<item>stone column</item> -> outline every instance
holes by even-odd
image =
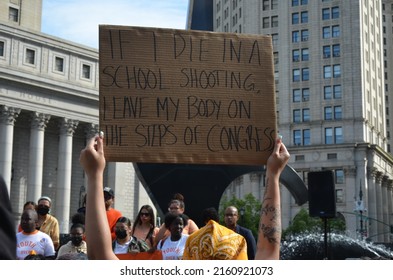
[[[376,236],[378,231],[377,228],[377,215],[376,194],[376,177],[377,175],[376,168],[368,168],[368,192],[367,190],[368,198],[367,204],[368,206],[368,217],[371,218],[367,222],[369,226],[369,232],[368,236]],[[373,240],[377,240],[374,237]]]
[[[58,167],[57,179],[56,200],[56,215],[59,222],[60,233],[68,233],[69,231],[70,200],[71,195],[72,155],[72,146],[73,134],[78,124],[78,121],[64,118],[60,124],[60,140],[59,144]]]
[[[390,239],[390,234],[389,221],[388,202],[388,176],[384,175],[382,179],[382,220],[384,224],[382,224],[383,226],[383,238],[382,242],[389,243]]]
[[[28,176],[27,191],[27,200],[33,201],[37,202],[42,193],[43,162],[44,150],[44,139],[45,129],[48,122],[51,116],[45,114],[34,112],[32,115],[30,135],[29,164]]]
[[[393,180],[389,179],[387,183],[387,191],[388,217],[388,222],[389,226],[393,226]],[[389,234],[389,242],[392,241],[393,241],[393,237],[392,234],[393,233]]]
[[[2,105],[0,107],[0,173],[4,180],[7,186],[9,196],[10,194],[11,185],[12,169],[12,158],[13,146],[14,126],[16,119],[20,113],[21,109]]]
[[[369,180],[369,169],[367,168],[368,162],[367,155],[367,151],[365,147],[357,147],[355,150],[356,177],[354,182],[355,186],[355,191],[354,196],[357,196],[353,203],[359,199],[360,191],[361,187],[363,196],[362,198],[364,211],[363,210],[362,214],[360,218],[360,211],[355,214],[359,214],[356,219],[357,226],[356,228],[360,234],[360,226],[362,225],[363,234],[362,236],[360,235],[358,236],[362,239],[369,236],[369,229],[368,222],[367,218],[369,214],[369,191],[370,189],[369,184],[372,180]],[[350,211],[353,206],[353,211],[359,207],[355,204],[347,205],[348,212]],[[345,199],[350,201],[351,197]],[[362,217],[362,224],[360,223]]]
[[[94,124],[90,123],[85,126],[85,130],[86,142],[94,136],[98,134],[99,132],[99,126],[98,124]],[[88,176],[84,175],[84,185],[86,193],[87,193],[88,182],[87,181],[87,177]]]
[[[356,204],[355,197],[358,197],[361,184],[361,179],[357,180],[356,181],[357,167],[348,167],[344,168],[346,187],[347,188],[343,189],[345,202],[345,212],[350,213],[355,214],[354,209],[356,208]],[[347,229],[351,232],[356,232],[356,230],[360,230],[360,219],[359,222],[356,215],[348,215],[344,213],[345,218],[346,216],[346,223]],[[361,190],[364,191],[363,185]]]
[[[377,222],[376,220],[378,230],[377,231],[377,235],[374,239],[374,240],[379,242],[383,242],[383,238],[384,226],[382,222],[383,222],[383,211],[382,190],[382,182],[383,176],[382,172],[378,171],[377,173],[376,180],[376,196],[377,216]]]

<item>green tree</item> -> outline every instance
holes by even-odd
[[[219,212],[220,218],[220,223],[225,225],[224,220],[224,213],[225,209],[229,206],[234,206],[238,209],[239,217],[238,224],[242,226],[251,230],[255,238],[257,239],[259,222],[260,218],[261,202],[257,200],[251,193],[246,195],[243,199],[240,199],[233,197],[229,200],[225,198],[220,202]],[[242,208],[245,214],[241,215],[241,212]]]
[[[323,232],[324,228],[324,224],[323,219],[319,218],[310,217],[308,212],[306,209],[302,208],[292,221],[289,227],[282,231],[282,240],[291,235],[297,235],[302,233],[313,232]],[[344,232],[346,228],[345,221],[341,219],[337,218],[327,219],[327,225],[330,231],[336,232],[340,232],[340,233]]]

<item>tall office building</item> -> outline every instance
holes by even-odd
[[[299,174],[307,185],[308,172],[324,170],[334,171],[337,214],[345,220],[349,235],[366,237],[379,242],[389,242],[393,240],[388,227],[393,224],[393,187],[392,127],[390,117],[392,113],[393,97],[389,94],[393,89],[391,84],[392,68],[392,55],[388,48],[392,43],[393,1],[372,0],[312,0],[212,0],[214,31],[272,35],[273,44],[278,124],[279,131],[291,154],[290,164]],[[228,194],[244,194],[244,189],[253,192],[264,184],[260,176],[253,174],[240,179],[229,187]],[[287,226],[300,209],[284,188],[282,198],[283,227]]]
[[[69,233],[70,218],[81,205],[83,196],[86,191],[86,180],[79,162],[79,155],[87,140],[99,131],[98,106],[99,101],[98,88],[98,50],[42,33],[41,28],[42,0],[0,0],[0,175],[3,176],[8,187],[15,218],[15,224],[18,224],[24,203],[29,200],[37,201],[40,196],[45,195],[53,198],[52,212],[59,220],[61,233]],[[116,190],[115,207],[125,215],[133,220],[142,204],[153,204],[135,173],[132,163],[107,163],[104,184]]]

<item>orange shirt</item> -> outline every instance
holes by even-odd
[[[110,209],[106,211],[108,222],[111,233],[112,241],[115,240],[116,237],[115,232],[115,226],[117,221],[121,216],[122,218],[122,213],[119,211],[113,208],[110,208]]]

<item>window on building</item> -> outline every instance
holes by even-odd
[[[322,36],[324,39],[332,37],[331,36],[331,28],[329,27],[323,27],[323,36]]]
[[[301,102],[301,90],[299,89],[293,89],[293,102]]]
[[[300,81],[300,69],[293,69],[293,82],[297,82]]]
[[[293,133],[293,143],[295,146],[306,145],[310,145],[311,143],[311,134],[310,129],[306,129],[302,130],[294,130]]]
[[[90,79],[91,73],[90,74],[91,68],[89,65],[83,64],[82,67],[82,77],[86,79]]]
[[[336,19],[339,18],[339,7],[332,7],[331,12],[331,17],[332,19]]]
[[[309,37],[309,33],[308,29],[304,29],[306,30],[302,30],[301,33],[301,41],[308,41]]]
[[[64,68],[64,59],[60,57],[55,57],[55,70],[61,72],[63,72]]]
[[[330,65],[326,66],[324,66],[323,70],[324,78],[327,79],[331,78],[332,76],[332,70]]]
[[[344,203],[344,194],[343,189],[336,189],[336,203]]]
[[[309,101],[310,97],[310,93],[309,88],[306,88],[302,89],[302,100],[305,101]]]
[[[342,127],[337,127],[331,128],[331,127],[329,128],[325,128],[325,144],[339,144],[343,143],[343,138]]]
[[[294,130],[293,133],[293,141],[294,145],[299,146],[301,145],[301,130]]]
[[[323,58],[330,58],[331,56],[331,49],[330,45],[328,46],[323,46]]]
[[[5,44],[3,41],[0,41],[0,57],[3,57],[4,56],[4,52]]]
[[[340,45],[338,44],[336,44],[332,46],[333,57],[340,57]]]
[[[311,135],[310,129],[304,129],[303,132],[303,145],[311,145],[311,137],[310,133]]]
[[[337,120],[341,120],[342,118],[342,106],[335,106],[334,109],[334,119]]]
[[[302,60],[303,61],[308,61],[309,59],[309,50],[308,48],[304,48],[301,50]]]
[[[279,63],[279,57],[278,52],[274,52],[273,55],[274,63],[275,65]]]
[[[333,65],[333,77],[336,78],[341,77],[341,67],[338,63],[337,65]]]
[[[305,156],[303,155],[295,155],[295,161],[304,161],[305,160]]]
[[[270,0],[263,0],[263,10],[265,11],[270,9]]]
[[[278,44],[278,38],[279,38],[277,33],[271,35],[272,37],[272,41],[273,47],[276,47]]]
[[[306,108],[307,109],[303,109],[302,112],[302,118],[303,122],[309,122],[310,120],[310,109]]]
[[[324,119],[327,120],[332,120],[333,116],[332,115],[332,107],[325,107],[324,110]]]
[[[342,98],[341,85],[334,85],[333,88],[333,95],[334,99],[340,99]]]
[[[272,0],[271,5],[271,9],[274,10],[278,8],[278,0]]]
[[[270,18],[268,17],[264,17],[263,20],[263,28],[270,28]]]
[[[296,49],[292,51],[292,58],[293,62],[296,62],[300,61],[300,51],[297,49]]]
[[[332,99],[332,87],[330,86],[325,86],[324,89],[324,99],[329,100],[327,99]]]
[[[292,13],[292,24],[299,24],[299,13]]]
[[[15,22],[19,22],[19,10],[15,8],[11,7],[9,7],[9,20]]]
[[[336,127],[334,128],[335,144],[339,144],[343,143],[343,137],[342,128],[340,127]]]
[[[300,109],[297,109],[293,110],[293,122],[296,123],[300,123],[301,121],[301,113]]]
[[[299,4],[299,0],[292,0],[292,6],[298,6]]]
[[[333,129],[331,128],[325,128],[325,144],[333,144]]]
[[[337,153],[328,153],[327,155],[327,159],[331,160],[332,159],[337,159]]]
[[[309,68],[303,68],[302,71],[302,81],[308,81],[309,79]]]
[[[278,16],[272,16],[271,25],[273,27],[278,27]]]
[[[300,42],[300,40],[299,31],[293,31],[292,34],[292,42]]]
[[[339,25],[334,25],[336,26],[332,26],[332,37],[339,37],[340,35],[340,29]]]
[[[322,11],[322,20],[329,20],[330,18],[330,9],[328,8],[323,8]]]
[[[344,182],[344,171],[342,169],[338,169],[334,171],[335,177],[335,183],[338,184],[343,184]]]
[[[35,50],[29,49],[27,48],[25,52],[25,63],[34,65],[35,63]]]
[[[301,5],[307,5],[308,4],[308,0],[301,0]]]
[[[301,23],[308,23],[308,13],[307,11],[303,11],[302,13],[301,11]]]

